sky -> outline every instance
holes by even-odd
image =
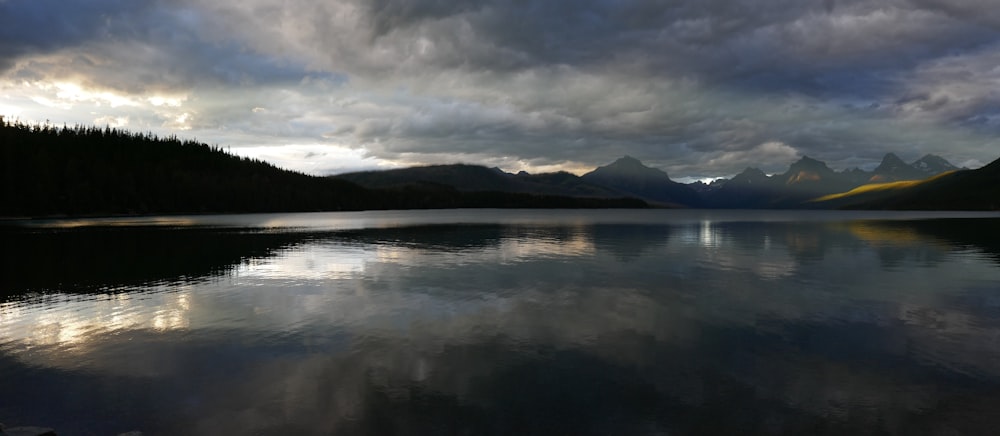
[[[803,155],[822,160],[834,169],[873,168],[890,151],[911,162],[928,153],[939,154],[955,164],[975,168],[1000,157],[1000,12],[993,0],[334,0],[323,1],[229,0],[0,0],[0,115],[25,121],[108,126],[194,139],[295,170],[318,175],[425,164],[468,163],[533,172],[564,170],[580,174],[628,154],[665,171],[677,181],[734,175],[748,166],[779,173]]]

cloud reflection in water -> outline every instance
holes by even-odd
[[[102,385],[91,406],[101,411],[113,407],[111,396],[150,405],[121,415],[126,427],[192,433],[275,431],[370,433],[449,431],[476,433],[747,433],[846,432],[932,433],[945,428],[974,432],[997,423],[982,411],[996,404],[994,393],[1000,382],[1000,320],[992,294],[1000,285],[996,244],[962,236],[954,227],[990,228],[995,222],[687,222],[674,223],[480,224],[348,230],[271,241],[273,250],[246,243],[252,232],[227,242],[253,249],[250,256],[219,256],[223,264],[203,267],[206,275],[130,286],[97,295],[56,293],[12,298],[0,306],[1,365],[22,377],[3,377],[13,392],[32,389],[40,379],[60,379],[70,390]],[[79,405],[55,399],[47,419],[66,428],[82,428]],[[166,411],[177,423],[154,419]],[[148,390],[129,387],[139,377]]]

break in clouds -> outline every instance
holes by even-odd
[[[586,170],[628,154],[667,171],[673,178],[726,176],[752,165],[774,173],[804,154],[828,162],[833,168],[872,167],[888,151],[911,161],[926,153],[940,154],[958,165],[976,166],[1000,157],[995,137],[1000,125],[1000,13],[991,0],[695,0],[649,1],[349,0],[313,2],[167,0],[140,2],[125,0],[0,0],[0,114],[28,120],[108,125],[194,138],[315,175],[400,164],[469,162],[515,170]]]

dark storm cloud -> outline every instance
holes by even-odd
[[[281,81],[299,81],[303,76],[301,67],[285,60],[259,56],[233,41],[206,35],[213,23],[197,11],[178,1],[145,2],[104,0],[81,2],[12,0],[0,3],[0,68],[9,69],[20,59],[25,63],[15,76],[40,77],[82,76],[88,84],[136,93],[166,88],[184,89],[199,85],[234,86]],[[49,58],[29,59],[45,54],[60,54]]]
[[[10,68],[19,56],[50,52],[76,46],[91,40],[110,36],[110,30],[119,24],[121,20],[113,20],[114,17],[126,17],[139,13],[148,8],[148,3],[123,0],[98,0],[87,2],[67,2],[56,0],[40,0],[35,1],[9,0],[0,2],[0,70]],[[116,30],[123,30],[119,26]]]
[[[985,26],[991,27],[995,29],[1000,29],[1000,10],[997,9],[995,3],[989,0],[911,0],[913,4],[917,5],[920,7],[941,12],[960,20]]]
[[[580,1],[572,2],[411,2],[383,1],[356,3],[371,35],[360,48],[377,48],[393,55],[344,66],[361,74],[394,72],[420,78],[431,95],[445,95],[428,82],[440,79],[441,72],[464,71],[458,87],[492,90],[472,92],[474,103],[502,100],[500,121],[497,107],[465,108],[458,117],[438,100],[382,124],[383,141],[370,148],[385,155],[434,153],[437,146],[441,151],[488,154],[493,150],[552,162],[577,157],[597,164],[610,158],[609,152],[629,152],[685,170],[710,161],[728,161],[726,153],[749,153],[769,141],[783,141],[803,153],[855,165],[889,151],[911,148],[921,151],[945,151],[924,137],[893,132],[914,127],[895,122],[907,112],[900,102],[910,72],[939,59],[989,47],[997,37],[993,30],[932,8],[920,8],[907,1],[782,1],[765,3],[745,1],[635,2]],[[931,135],[946,142],[976,141],[965,132]],[[952,111],[977,112],[966,100]],[[968,124],[967,117],[936,120]],[[333,66],[346,57],[340,52],[330,60]],[[918,131],[935,125],[917,124]],[[775,107],[788,106],[782,116]],[[733,167],[710,170],[734,171]]]
[[[353,0],[285,5],[268,0],[132,2],[104,0],[92,2],[0,1],[0,67],[8,79],[37,82],[70,78],[89,86],[137,95],[163,90],[192,94],[186,104],[202,138],[269,137],[268,144],[308,139],[357,148],[376,158],[407,163],[464,161],[505,166],[599,165],[628,153],[683,177],[732,174],[751,164],[777,171],[800,154],[827,160],[835,167],[866,166],[890,150],[910,159],[924,153],[940,153],[956,162],[992,160],[1000,125],[1000,94],[993,91],[1000,48],[1000,15],[987,0],[709,0],[647,1]],[[258,109],[267,109],[268,120],[261,120]]]
[[[648,75],[690,75],[700,79],[767,78],[824,80],[814,75],[826,72],[872,76],[871,68],[900,69],[910,67],[918,61],[980,44],[993,35],[986,29],[961,25],[949,16],[917,8],[904,1],[822,1],[784,0],[765,2],[747,0],[673,1],[613,1],[601,0],[504,2],[483,0],[458,2],[385,0],[359,3],[375,37],[391,41],[393,34],[402,37],[423,36],[435,41],[446,40],[461,23],[474,29],[474,38],[521,55],[521,68],[536,65],[569,65],[579,67],[598,65],[635,66]],[[462,51],[463,46],[449,45],[445,49],[456,51],[443,58],[462,58],[469,68],[494,67],[493,63]],[[437,26],[450,21],[450,26]]]

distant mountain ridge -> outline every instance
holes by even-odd
[[[929,175],[935,175],[950,171],[960,170],[942,157],[936,155],[928,154],[911,164],[911,166]]]
[[[461,164],[428,166],[342,174],[333,177],[374,189],[397,188],[427,184],[447,186],[460,191],[490,191],[562,195],[590,198],[614,198],[631,197],[667,207],[688,207],[700,205],[701,200],[699,194],[689,186],[671,180],[667,174],[661,170],[646,166],[637,159],[627,156],[608,165],[600,167],[582,176],[578,176],[565,172],[534,174],[523,172],[513,174],[480,166]]]
[[[907,180],[919,180],[938,173],[919,169],[913,165],[907,164],[901,159],[893,153],[889,153],[884,156],[878,167],[873,170],[873,174],[869,181],[874,183]],[[929,154],[922,159],[930,158]],[[924,169],[931,169],[929,165]]]
[[[1000,158],[983,167],[973,170],[955,170],[941,173],[926,179],[913,181],[902,181],[884,184],[866,185],[847,192],[817,199],[813,202],[817,207],[849,209],[916,210],[971,210],[994,211],[1000,210]]]
[[[864,185],[872,184],[921,180],[958,169],[954,165],[939,156],[929,154],[908,165],[894,153],[887,153],[873,171],[865,171],[855,168],[838,172],[831,169],[824,163],[806,156],[793,163],[785,173],[768,176],[758,169],[749,168],[732,179],[718,184],[716,188],[706,190],[701,193],[707,206],[721,208],[812,208],[821,206],[809,200],[829,195],[846,192]]]
[[[701,204],[700,196],[694,189],[684,184],[671,180],[665,171],[645,166],[637,159],[630,156],[625,156],[608,165],[599,167],[579,178],[598,186],[602,186],[633,195],[647,201],[667,205],[697,206]]]
[[[484,191],[562,195],[578,197],[607,198],[628,197],[627,193],[601,186],[591,184],[572,174],[564,172],[549,173],[533,175],[523,172],[516,175],[504,172],[500,169],[466,164],[451,164],[414,167],[388,170],[350,173],[333,176],[333,178],[344,180],[372,189],[397,189],[422,185],[440,185],[463,192],[480,192]]]
[[[822,197],[849,192],[857,188],[873,184],[923,180],[958,169],[942,157],[928,154],[909,165],[893,153],[887,153],[875,170],[866,171],[855,168],[837,172],[821,161],[805,156],[792,163],[785,172],[769,176],[758,168],[748,168],[731,179],[721,179],[709,184],[699,182],[684,184],[672,180],[666,172],[646,165],[632,156],[625,156],[581,176],[564,172],[536,174],[522,172],[511,174],[498,169],[469,165],[440,165],[346,174],[335,176],[370,188],[383,188],[422,185],[439,185],[462,191],[476,191],[485,190],[595,198],[631,197],[664,207],[759,208],[817,208],[840,207],[845,203],[812,201]]]

